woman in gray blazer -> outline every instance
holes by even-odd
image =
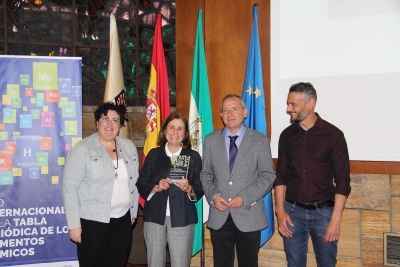
[[[180,113],[174,112],[164,121],[158,139],[159,147],[151,150],[146,158],[138,180],[137,185],[140,194],[146,201],[143,212],[144,226],[144,235],[147,248],[147,262],[149,267],[165,266],[166,258],[166,244],[168,243],[172,267],[189,267],[190,263],[194,234],[194,224],[198,221],[195,202],[203,196],[203,191],[200,179],[202,164],[200,155],[191,148],[188,123],[187,119]],[[174,157],[180,159],[184,158],[189,159],[189,164],[187,176],[180,179],[175,184],[169,177],[169,170]]]
[[[137,150],[131,140],[117,136],[120,129],[124,124],[125,107],[108,102],[98,107],[94,114],[96,124],[98,131],[90,136],[75,144],[67,157],[63,175],[63,199],[68,228],[70,233],[70,239],[77,244],[78,259],[80,266],[114,266],[125,267],[131,243],[131,226],[137,216],[139,194],[135,185],[138,177],[139,165]]]

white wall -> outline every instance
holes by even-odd
[[[400,161],[400,127],[399,123],[400,111],[400,33],[400,0],[271,0],[271,105],[272,128],[271,145],[273,157],[277,157],[279,135],[289,124],[289,116],[285,113],[287,93],[291,85],[298,82],[311,82],[317,90],[318,97],[316,110],[322,118],[337,126],[344,132],[349,147],[350,159],[355,160],[378,161]]]

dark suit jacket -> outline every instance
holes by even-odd
[[[187,194],[174,185],[170,183],[170,189],[155,193],[150,200],[146,200],[148,197],[155,185],[159,184],[160,180],[167,177],[170,164],[170,157],[166,156],[165,145],[161,147],[152,149],[147,156],[143,167],[141,171],[136,185],[140,194],[146,201],[143,212],[143,218],[145,222],[152,222],[162,225],[165,223],[167,199],[169,198],[171,225],[173,227],[181,227],[197,223],[198,219],[195,205],[195,201],[191,201]],[[182,148],[181,155],[190,155],[190,160],[188,174],[187,178],[192,186],[197,199],[198,200],[204,195],[200,179],[200,175],[202,164],[200,155],[194,150],[186,148]]]
[[[201,174],[201,179],[206,197],[210,205],[210,211],[207,226],[216,230],[220,229],[226,221],[229,214],[230,213],[237,228],[244,232],[256,231],[267,227],[266,213],[263,198],[271,189],[275,178],[268,137],[259,132],[246,127],[246,129],[237,154],[232,172],[230,172],[226,147],[224,138],[225,128],[216,131],[208,135],[205,140],[205,144],[203,152],[203,168]],[[240,208],[231,208],[225,211],[221,212],[215,208],[211,202],[213,198],[218,193],[227,201],[238,195],[243,199],[244,203]]]

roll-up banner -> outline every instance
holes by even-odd
[[[68,152],[82,137],[82,58],[0,56],[0,94],[1,98],[0,117],[0,266],[26,266],[77,267],[76,246],[69,239],[62,200],[62,174]]]

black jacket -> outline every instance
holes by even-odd
[[[160,180],[167,177],[170,164],[170,157],[166,156],[165,145],[161,147],[152,149],[147,156],[136,185],[141,196],[146,200],[143,211],[143,218],[145,222],[152,222],[162,225],[165,223],[167,199],[169,198],[171,225],[173,227],[181,227],[197,223],[198,221],[195,203],[197,201],[191,201],[186,193],[181,190],[173,184],[170,184],[170,189],[155,193],[148,202],[147,199],[155,185],[158,185]],[[204,195],[200,178],[200,174],[202,167],[202,163],[200,155],[194,150],[186,148],[182,148],[181,155],[190,155],[190,160],[188,174],[189,183],[193,189],[198,201]]]

